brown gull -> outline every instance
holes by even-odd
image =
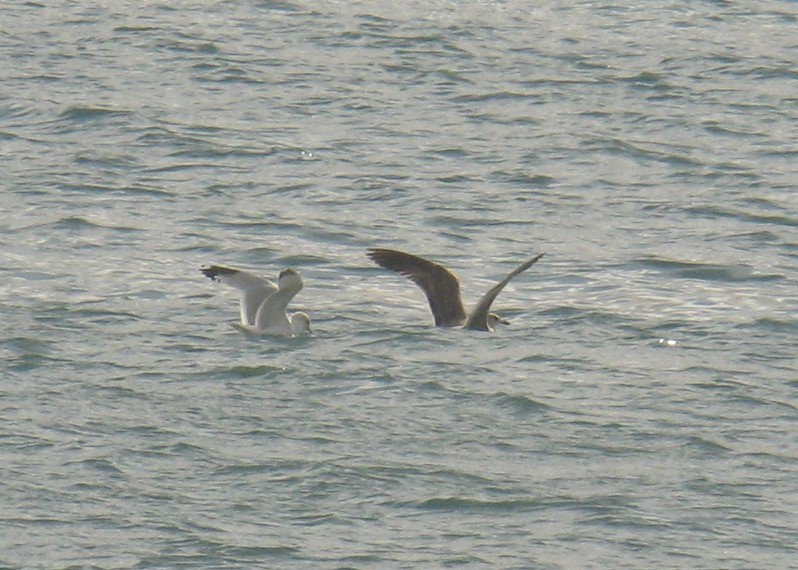
[[[545,254],[539,254],[523,263],[505,277],[483,296],[469,315],[466,311],[461,298],[459,282],[456,276],[443,266],[418,256],[392,249],[372,248],[367,250],[367,256],[382,267],[398,273],[410,279],[423,290],[426,296],[437,327],[462,327],[468,329],[484,331],[492,331],[496,323],[508,323],[489,311],[494,300],[510,280],[530,267]]]

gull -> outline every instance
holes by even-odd
[[[498,316],[489,312],[491,305],[497,296],[510,280],[530,267],[545,254],[539,254],[520,265],[486,293],[482,297],[470,314],[466,313],[460,294],[459,282],[456,276],[443,266],[418,256],[392,249],[372,248],[367,250],[367,256],[382,267],[391,270],[409,278],[424,291],[428,300],[436,325],[440,327],[460,327],[473,330],[492,331],[497,323],[510,324]]]
[[[296,312],[290,315],[286,311],[288,303],[303,288],[303,282],[299,273],[292,269],[285,269],[280,272],[277,285],[270,281],[247,272],[222,266],[213,265],[200,267],[200,271],[212,280],[235,288],[240,291],[240,313],[241,319],[240,328],[251,333],[284,336],[293,336],[310,332],[310,319],[304,312]]]

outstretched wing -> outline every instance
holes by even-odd
[[[456,326],[462,324],[467,317],[461,300],[459,283],[456,277],[444,267],[423,258],[396,250],[376,248],[367,250],[367,256],[382,267],[396,272],[409,278],[423,290],[428,300],[435,322],[436,326]]]
[[[544,254],[541,253],[520,265],[486,293],[480,300],[466,322],[465,328],[476,330],[487,331],[492,330],[488,323],[488,317],[491,305],[497,296],[508,283],[516,276],[526,270],[541,258]]]
[[[212,265],[199,269],[203,274],[213,280],[235,288],[241,292],[240,305],[241,321],[243,325],[254,325],[258,309],[265,300],[278,289],[275,284],[250,273],[227,267]]]

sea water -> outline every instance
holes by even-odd
[[[798,191],[798,4],[789,1],[723,2],[333,2],[235,0],[227,2],[5,2],[0,13],[0,305],[0,473],[0,568],[189,568],[796,568],[798,521]],[[396,247],[443,263],[459,276],[467,306],[525,259],[544,251],[544,258],[503,290],[492,308],[512,323],[492,334],[435,328],[423,294],[411,281],[375,266],[364,254],[367,247]],[[207,262],[237,267],[274,280],[285,266],[301,271],[306,286],[290,305],[313,318],[313,336],[291,339],[249,337],[236,330],[237,292],[207,280],[197,269]]]

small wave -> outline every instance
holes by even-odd
[[[424,500],[414,504],[418,508],[424,510],[452,512],[513,512],[521,510],[532,510],[546,507],[545,503],[539,500],[525,498],[521,499],[495,500],[468,499],[458,497],[444,497]]]
[[[533,174],[521,171],[495,171],[490,176],[496,180],[527,188],[548,188],[557,183],[557,179],[548,175],[538,174]]]
[[[633,260],[634,264],[647,268],[658,270],[664,273],[668,273],[678,278],[693,279],[712,281],[743,282],[748,281],[769,281],[783,279],[782,275],[760,273],[750,266],[739,264],[718,264],[680,261],[656,257],[647,257]]]
[[[687,443],[688,447],[698,451],[703,454],[716,455],[720,455],[728,453],[732,451],[730,448],[719,443],[703,438],[695,436],[689,437]]]
[[[196,37],[183,33],[179,33],[169,38],[164,39],[159,42],[158,48],[167,51],[179,53],[197,54],[208,54],[213,55],[221,53],[220,48],[212,41],[208,41],[202,37]]]
[[[503,393],[498,393],[495,397],[499,406],[510,410],[513,415],[520,416],[538,415],[551,410],[550,406],[544,403],[532,399],[522,395],[514,395]]]
[[[276,373],[280,373],[285,372],[285,368],[280,366],[266,365],[246,366],[248,365],[238,365],[219,371],[229,376],[243,379],[257,377],[270,376]]]
[[[20,227],[14,228],[15,231],[44,229],[65,230],[72,232],[77,232],[101,229],[104,230],[111,230],[134,233],[140,230],[129,226],[115,226],[104,223],[96,222],[81,216],[66,216],[55,220],[49,219],[42,221],[38,221],[32,224]]]
[[[767,317],[758,319],[752,323],[754,328],[773,333],[787,333],[798,332],[798,319],[785,314],[779,317]]]
[[[525,101],[530,99],[530,94],[523,92],[501,91],[494,91],[478,94],[460,95],[452,98],[453,102],[458,104],[463,103],[480,103],[492,101],[495,102],[501,102],[513,100],[521,100]]]
[[[112,475],[119,476],[124,473],[108,459],[104,458],[91,458],[75,462],[92,470],[101,472],[107,475]]]
[[[667,74],[648,71],[644,71],[628,77],[619,77],[618,81],[622,83],[630,83],[634,88],[643,89],[655,89],[667,93],[671,92],[673,88],[666,80]]]
[[[702,163],[689,157],[689,149],[679,147],[671,145],[657,145],[652,143],[614,138],[597,137],[591,139],[587,139],[584,145],[586,149],[602,151],[615,156],[627,156],[639,160],[652,160],[673,166],[693,167],[698,168],[703,167]]]
[[[792,227],[798,226],[798,218],[791,216],[786,213],[780,214],[773,213],[769,214],[750,212],[732,208],[713,205],[698,205],[686,209],[689,213],[698,215],[709,218],[732,218],[744,222],[749,222],[763,224],[771,224]]]
[[[0,345],[7,350],[23,355],[41,355],[51,353],[53,349],[53,342],[29,337],[11,337],[3,341]]]
[[[227,546],[222,549],[226,556],[233,562],[240,558],[241,561],[248,564],[253,560],[261,560],[265,558],[286,557],[293,557],[302,551],[301,549],[288,546],[245,546],[237,545],[235,546]]]
[[[6,370],[9,372],[24,373],[33,371],[53,365],[70,364],[71,360],[49,356],[43,354],[27,353],[6,360]]]
[[[65,121],[78,123],[99,122],[108,118],[124,116],[130,115],[130,112],[126,110],[112,109],[100,107],[83,106],[82,105],[68,107],[59,114],[59,118]]]

